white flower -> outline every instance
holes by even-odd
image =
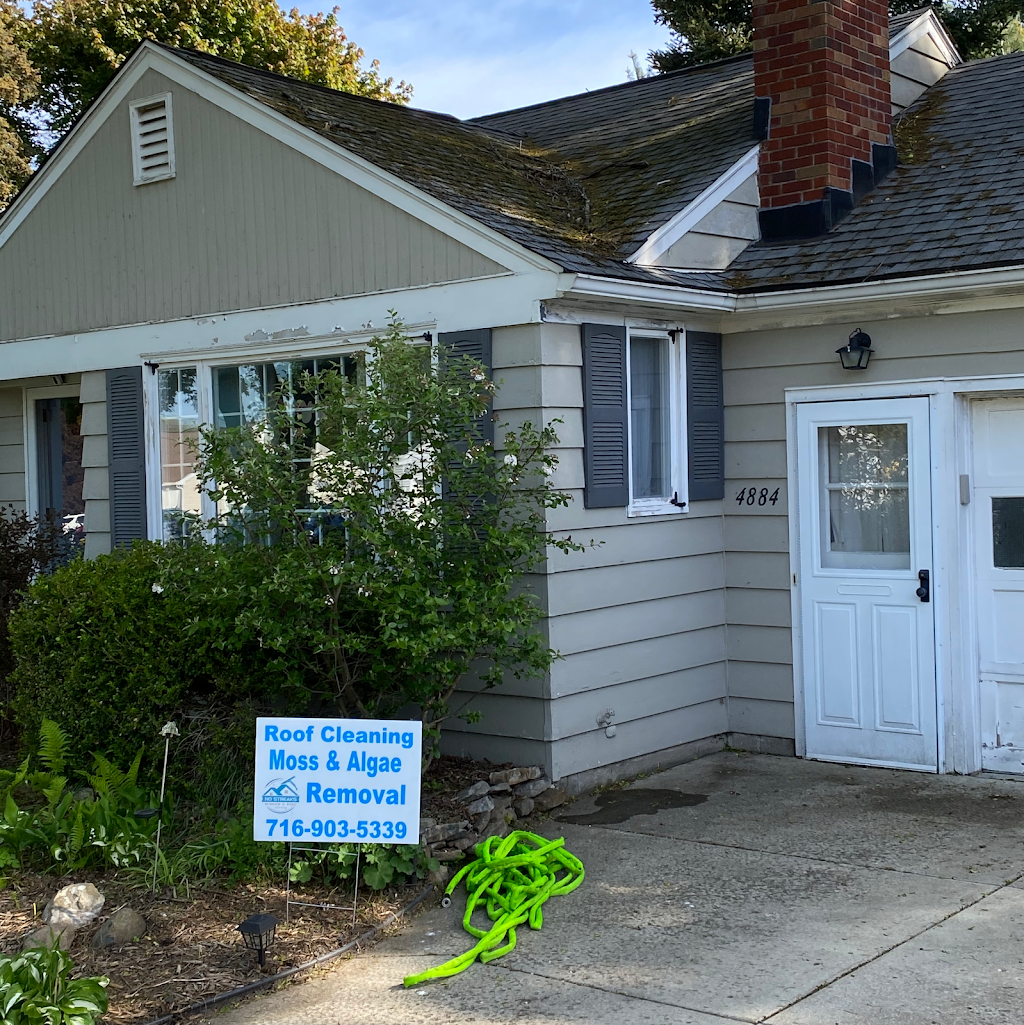
[[[151,587],[152,592],[156,594],[160,594],[164,592],[164,587],[158,583],[153,583]]]
[[[505,455],[504,460],[505,465],[510,466],[515,466],[519,463],[515,454],[510,453]]]
[[[369,596],[370,592],[367,588],[360,586],[358,589],[358,594],[364,597]]]
[[[472,372],[471,376],[473,380],[477,382],[481,382],[485,380],[486,376],[481,370],[477,369]]]
[[[329,569],[329,573],[335,576],[340,575],[341,571],[341,566],[331,566]]]
[[[328,595],[325,599],[325,605],[330,606],[334,606],[334,598]]]

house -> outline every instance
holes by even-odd
[[[542,681],[513,681],[480,697],[481,723],[455,725],[444,737],[448,751],[542,764],[572,787],[737,744],[757,750],[937,772],[1024,771],[1024,111],[1024,53],[965,63],[928,8],[888,21],[885,3],[755,2],[755,53],[467,122],[333,92],[197,53],[142,43],[0,220],[0,503],[84,517],[89,557],[140,537],[175,537],[202,508],[192,468],[179,443],[203,423],[232,424],[259,413],[262,398],[283,376],[355,353],[396,308],[413,335],[429,333],[486,359],[500,383],[495,410],[508,421],[562,419],[558,482],[575,501],[550,515],[550,528],[604,543],[583,553],[554,556],[533,584],[546,609],[549,642],[564,655]]]

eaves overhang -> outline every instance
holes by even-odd
[[[876,281],[761,292],[734,292],[607,278],[579,273],[558,295],[564,301],[604,302],[613,306],[633,304],[662,309],[668,314],[690,313],[720,316],[723,333],[821,323],[841,323],[853,316],[866,319],[885,319],[1024,307],[1024,263],[1005,267]]]

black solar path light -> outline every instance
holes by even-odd
[[[836,350],[840,358],[843,368],[849,370],[862,370],[867,368],[872,351],[870,337],[859,328],[849,336],[848,344]]]
[[[258,962],[261,969],[265,964],[265,954],[272,946],[275,940],[276,928],[280,921],[273,915],[262,913],[252,915],[242,922],[237,928],[242,935],[245,946],[257,952]]]

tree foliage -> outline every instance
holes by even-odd
[[[381,77],[377,60],[362,67],[363,50],[347,38],[337,21],[338,7],[328,14],[303,15],[295,8],[287,16],[274,0],[223,0],[217,3],[202,3],[197,0],[36,0],[33,10],[30,56],[40,76],[40,103],[55,131],[64,131],[104,87],[118,67],[143,38],[197,50],[339,90],[396,102],[406,102],[412,92],[406,84]]]
[[[0,211],[30,174],[33,151],[30,127],[23,112],[35,96],[39,85],[39,78],[29,59],[27,48],[28,23],[24,15],[13,0],[0,0]]]
[[[671,29],[671,41],[665,50],[650,52],[649,59],[656,70],[662,73],[736,55],[752,48],[752,0],[652,0],[656,21]],[[932,5],[949,32],[964,60],[992,56],[1014,47],[1012,25],[1024,12],[1023,0],[944,0]],[[920,0],[891,0],[889,13],[894,16],[921,8]]]

